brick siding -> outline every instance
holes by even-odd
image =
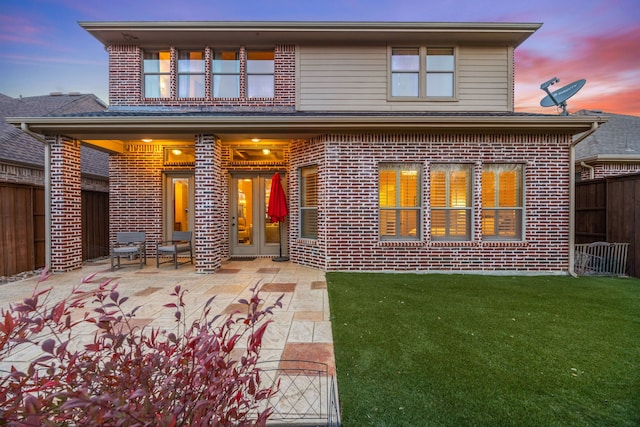
[[[170,67],[171,81],[170,98],[143,98],[142,49],[136,46],[120,45],[113,45],[108,47],[109,57],[109,99],[110,107],[192,107],[247,109],[264,108],[285,108],[292,109],[295,104],[295,47],[290,45],[275,46],[274,53],[274,98],[262,99],[249,99],[245,97],[245,79],[241,77],[240,98],[211,98],[211,55],[212,49],[208,47],[204,48],[205,52],[205,98],[178,98],[176,84],[178,75],[176,66],[177,50],[174,46],[166,48],[170,50],[172,59]],[[246,51],[245,47],[240,47],[240,70],[241,76],[245,75],[245,61]]]
[[[163,164],[163,146],[158,144],[130,143],[125,146],[124,153],[110,156],[109,163],[110,187],[110,243],[112,247],[117,232],[145,232],[147,241],[147,256],[153,256],[155,252],[154,242],[162,240],[163,206],[162,178]]]
[[[287,170],[289,207],[288,252],[293,262],[330,271],[344,270],[357,271],[486,271],[562,273],[568,269],[569,179],[569,137],[550,135],[435,135],[329,135],[308,140],[292,140],[285,154],[288,166],[264,165],[258,168],[233,164],[229,148],[212,135],[198,135],[195,141],[196,155],[195,180],[195,230],[196,272],[210,273],[221,267],[223,259],[229,255],[229,171],[258,171]],[[146,231],[149,256],[154,257],[153,243],[162,239],[163,221],[163,148],[161,144],[130,143],[125,146],[125,152],[110,157],[110,237],[112,243],[117,231]],[[423,169],[422,238],[418,241],[393,242],[380,240],[378,236],[378,164],[391,162],[421,163]],[[432,163],[472,163],[474,167],[472,240],[467,242],[431,241],[429,234],[429,171]],[[524,241],[510,242],[483,241],[481,225],[481,180],[483,164],[492,162],[524,164],[525,202]],[[76,269],[81,257],[80,225],[73,222],[80,217],[74,206],[79,209],[79,180],[73,180],[74,171],[79,168],[79,149],[75,142],[62,139],[53,145],[52,168],[54,172],[53,265],[56,270]],[[299,239],[299,167],[317,165],[319,173],[318,240]],[[172,171],[194,171],[191,167],[171,167]],[[64,174],[60,166],[62,157],[65,162]]]
[[[80,141],[75,140],[64,137],[48,137],[47,140],[51,147],[51,262],[50,269],[55,272],[61,272],[73,270],[81,267],[82,259],[81,191],[80,166]]]
[[[569,237],[569,137],[549,135],[332,135],[309,142],[292,143],[289,187],[293,204],[290,220],[292,231],[297,229],[299,218],[295,205],[298,188],[297,171],[300,166],[318,164],[320,177],[319,234],[317,241],[307,241],[291,236],[290,254],[293,261],[331,271],[340,270],[370,271],[389,270],[418,271],[508,271],[558,273],[568,270]],[[378,195],[377,182],[378,164],[390,162],[422,163],[423,167],[423,236],[420,241],[402,242],[381,241],[378,237]],[[474,164],[473,204],[474,208],[472,240],[468,242],[444,242],[430,240],[428,184],[429,168],[435,162]],[[481,224],[481,169],[484,162],[521,163],[525,165],[525,238],[519,242],[482,241]]]
[[[212,273],[222,265],[222,258],[228,255],[229,242],[228,237],[228,189],[227,175],[221,170],[222,150],[220,141],[214,135],[201,135],[197,138],[195,147],[196,155],[195,182],[195,247],[196,271],[204,273]]]

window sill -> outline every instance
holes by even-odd
[[[383,247],[420,247],[424,246],[424,242],[419,240],[381,240],[378,242],[378,246]]]
[[[297,244],[305,245],[310,246],[318,246],[318,244],[319,244],[317,239],[303,238],[297,238],[296,241]]]
[[[510,241],[504,240],[486,240],[482,242],[482,246],[489,247],[525,247],[529,245],[528,241],[518,240],[514,240]]]
[[[397,97],[389,96],[387,99],[388,102],[459,102],[459,99],[456,97]]]
[[[442,240],[432,241],[428,242],[428,245],[434,247],[465,247],[480,246],[482,242],[478,241],[470,241]]]

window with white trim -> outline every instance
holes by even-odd
[[[389,94],[391,98],[402,99],[449,99],[455,97],[455,49],[451,47],[417,47],[391,47],[390,52],[390,69],[391,77]]]
[[[171,68],[171,55],[169,50],[164,51],[144,51],[143,55],[144,95],[145,98],[170,98]]]
[[[180,50],[178,53],[178,98],[205,98],[205,71],[204,50]]]
[[[319,192],[318,169],[317,165],[300,168],[300,185],[300,237],[308,239],[318,239],[318,198]]]
[[[381,164],[379,170],[379,232],[381,240],[419,240],[421,236],[420,220],[422,216],[422,198],[421,193],[422,169],[420,164]]]
[[[472,174],[473,170],[472,165],[464,164],[432,164],[430,174],[431,235],[432,240],[441,240],[464,241],[471,240],[472,218]]]
[[[523,181],[522,177],[523,165],[519,164],[484,164],[482,174],[482,235],[485,240],[521,240],[523,227]]]

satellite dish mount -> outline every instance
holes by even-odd
[[[562,108],[562,115],[568,115],[566,100],[574,95],[583,87],[586,82],[585,79],[578,80],[551,93],[548,88],[554,84],[560,81],[557,77],[555,77],[540,85],[540,89],[544,90],[548,94],[540,102],[540,106],[547,107],[555,105],[557,107]]]

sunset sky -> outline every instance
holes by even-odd
[[[78,25],[77,21],[262,21],[410,21],[433,22],[522,22],[543,23],[542,27],[516,50],[515,90],[516,110],[556,114],[555,107],[543,108],[538,105],[544,94],[539,85],[555,76],[561,81],[550,88],[555,90],[576,80],[586,79],[587,83],[581,91],[568,101],[569,112],[587,109],[640,116],[640,0],[536,0],[392,0],[223,0],[193,1],[135,0],[0,0],[0,93],[14,97],[43,95],[54,91],[92,93],[108,102],[108,57],[102,45]]]

